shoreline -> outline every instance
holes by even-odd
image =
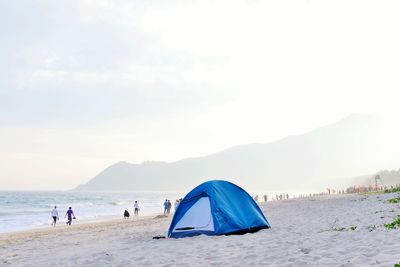
[[[18,235],[31,234],[45,232],[53,232],[58,230],[56,229],[62,229],[60,230],[68,229],[81,230],[89,226],[93,227],[94,226],[104,226],[113,225],[119,223],[132,223],[142,221],[147,221],[155,219],[159,216],[164,214],[158,213],[160,214],[138,216],[138,217],[131,216],[128,220],[120,216],[105,216],[104,218],[94,219],[89,219],[80,221],[74,223],[75,219],[70,227],[64,223],[58,221],[56,227],[49,225],[45,225],[38,227],[22,230],[13,231],[7,232],[0,232],[0,239],[8,235]],[[173,214],[172,212],[168,217],[172,218]]]
[[[52,209],[57,206],[59,217],[58,225],[65,224],[64,214],[71,206],[77,218],[72,224],[117,219],[123,216],[124,210],[128,210],[132,219],[134,215],[133,203],[137,200],[140,206],[139,216],[155,216],[163,211],[162,203],[166,199],[176,200],[178,196],[167,192],[131,192],[113,193],[91,192],[84,192],[76,193],[51,191],[43,193],[35,191],[28,192],[4,192],[0,193],[0,199],[3,201],[0,204],[0,233],[7,233],[46,228],[50,226],[53,220],[51,216]]]

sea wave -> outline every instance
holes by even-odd
[[[0,232],[9,232],[29,229],[51,225],[51,210],[57,205],[59,215],[62,222],[69,205],[73,208],[75,214],[78,219],[77,222],[112,216],[122,216],[124,209],[132,210],[134,201],[137,200],[141,208],[140,215],[150,215],[162,212],[162,203],[165,198],[171,199],[175,199],[182,194],[177,193],[137,192],[82,192],[68,191],[62,192],[58,191],[36,192],[30,192],[22,191],[18,192],[0,191]]]

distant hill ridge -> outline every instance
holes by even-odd
[[[322,127],[301,135],[290,136],[271,143],[263,144],[259,143],[235,146],[220,152],[201,157],[189,158],[170,163],[164,162],[150,161],[139,164],[134,164],[122,161],[110,166],[86,183],[77,187],[78,190],[187,190],[206,180],[213,179],[227,179],[254,190],[267,190],[271,191],[288,190],[317,190],[322,189],[326,186],[345,181],[362,173],[374,173],[381,168],[379,158],[379,117],[367,115],[354,114],[338,122]]]

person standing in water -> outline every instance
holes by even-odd
[[[71,207],[70,206],[65,215],[66,218],[68,215],[68,221],[65,223],[68,224],[70,227],[72,222],[73,217],[74,219],[75,217],[74,213]]]
[[[172,208],[172,202],[171,204],[170,200],[168,200],[167,205],[167,214],[170,214],[171,206]]]
[[[163,205],[164,205],[164,214],[168,213],[167,212],[168,206],[168,200],[166,199]]]
[[[134,206],[134,214],[137,215],[138,215],[139,210],[139,206],[137,202],[138,201],[135,201]]]
[[[56,225],[56,223],[59,218],[58,211],[57,212],[57,208],[55,205],[52,211],[51,210],[51,215],[53,219],[52,226],[55,227]]]

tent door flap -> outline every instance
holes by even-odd
[[[214,231],[214,225],[213,218],[211,212],[210,200],[209,197],[200,197],[197,201],[193,206],[189,208],[175,226],[174,231],[184,231],[197,230]]]

